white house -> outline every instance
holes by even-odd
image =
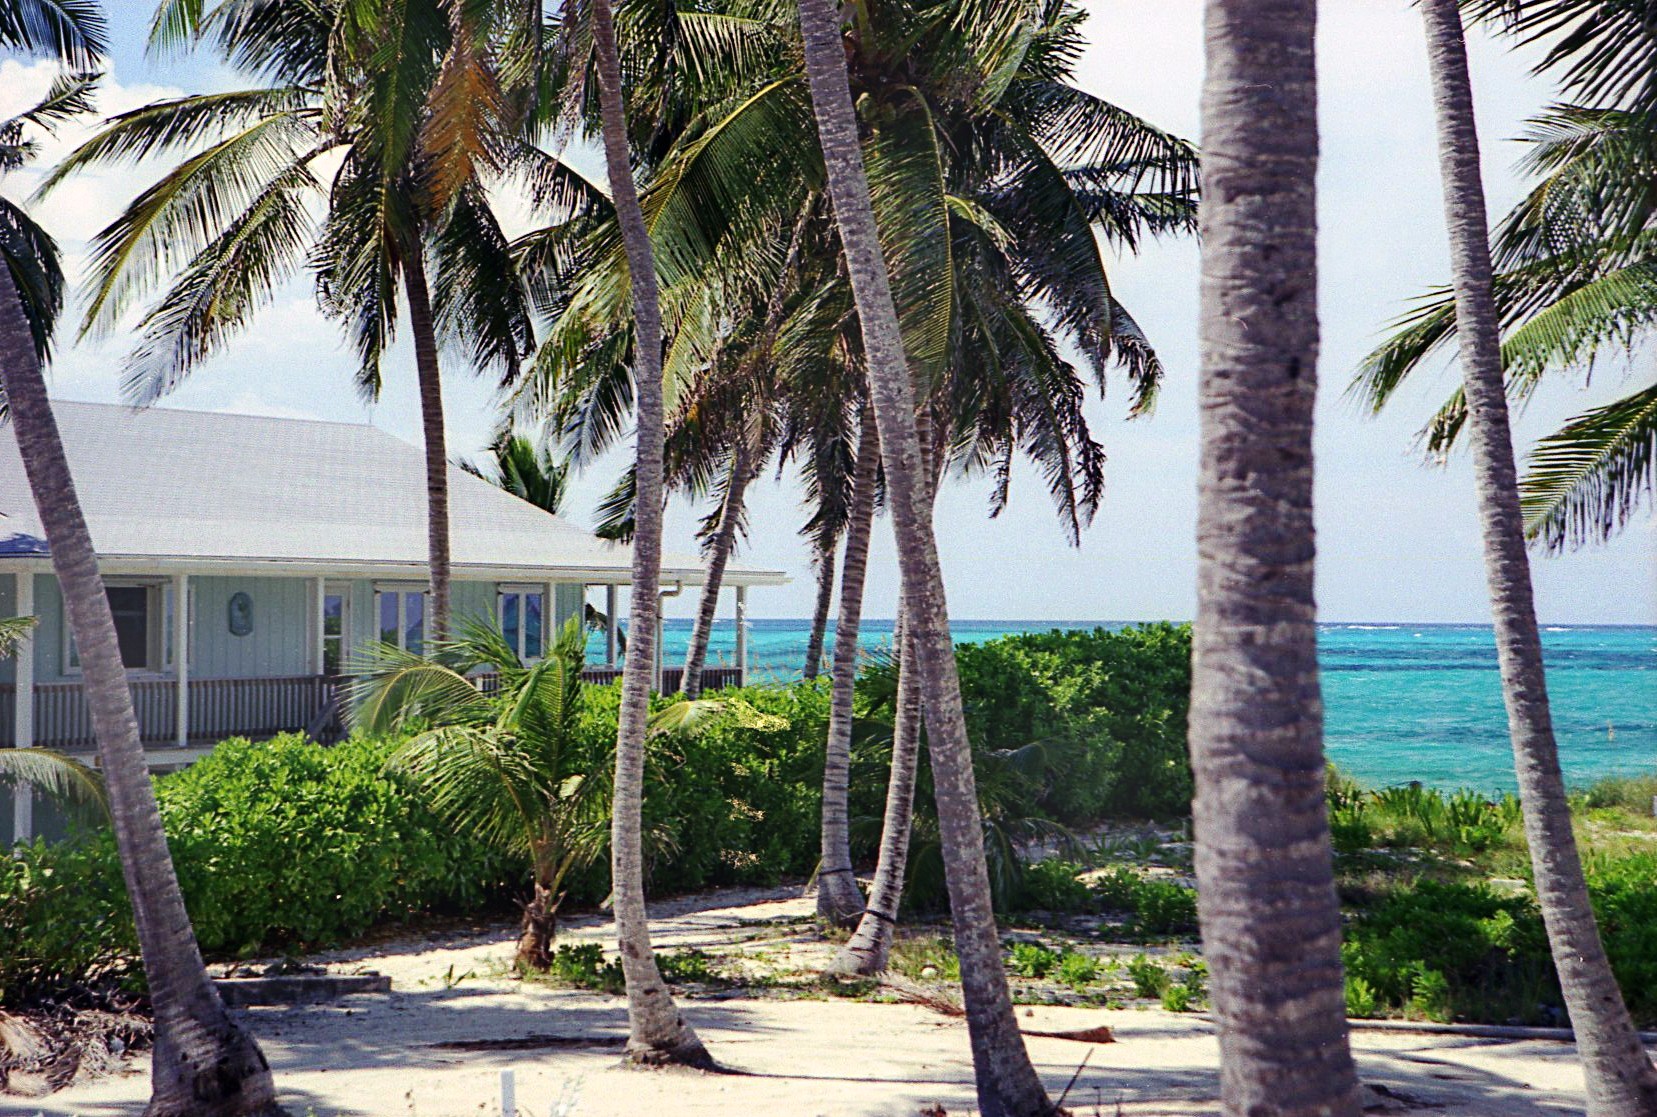
[[[184,764],[227,736],[324,729],[336,710],[335,688],[357,648],[382,640],[417,649],[424,639],[428,584],[424,462],[421,450],[367,425],[61,402],[54,408],[108,592],[145,742],[154,764]],[[606,586],[611,628],[605,665],[589,669],[595,680],[615,677],[615,587],[630,582],[630,553],[456,468],[450,470],[453,614],[495,618],[525,658],[535,658],[558,625],[584,607],[588,586]],[[0,427],[0,615],[36,615],[32,647],[0,665],[0,746],[43,746],[82,753],[95,747],[57,584],[11,426]],[[732,566],[725,576],[736,597],[739,666],[717,673],[713,685],[739,680],[745,662],[745,600],[747,587],[783,584],[783,573]],[[700,585],[704,569],[694,556],[665,555],[663,587]],[[30,805],[21,798],[12,808],[11,829],[27,832]],[[675,686],[677,669],[657,667],[659,685]]]

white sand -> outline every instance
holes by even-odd
[[[965,1024],[917,1006],[841,1001],[716,998],[684,1001],[685,1011],[716,1057],[737,1074],[623,1069],[617,1044],[626,1034],[622,999],[544,988],[494,976],[512,952],[509,928],[478,936],[403,943],[323,956],[337,970],[366,966],[393,976],[392,994],[353,997],[329,1006],[251,1009],[243,1013],[271,1061],[284,1102],[296,1117],[315,1111],[318,1117],[499,1115],[499,1071],[514,1069],[520,1115],[688,1115],[909,1117],[940,1104],[950,1115],[974,1112],[972,1079]],[[1066,1102],[1080,1115],[1214,1113],[1217,1049],[1210,1025],[1195,1016],[1146,1011],[1042,1007],[1018,1010],[1025,1027],[1049,1031],[1111,1025],[1119,1042],[1102,1045],[1031,1037],[1028,1049],[1056,1097],[1087,1060]],[[1582,1077],[1569,1043],[1503,1041],[1358,1031],[1353,1042],[1373,1111],[1525,1117],[1582,1113]],[[749,890],[657,905],[656,946],[662,950],[721,945],[765,935],[765,950],[787,944],[787,922],[809,913],[811,905],[783,894]],[[138,1058],[125,1075],[79,1086],[43,1099],[0,1099],[0,1114],[140,1115],[147,1095],[147,1061]],[[587,917],[566,931],[565,939],[603,939],[604,922]],[[519,1039],[522,1049],[478,1051],[436,1045]]]

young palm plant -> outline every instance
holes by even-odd
[[[105,777],[111,823],[130,901],[154,1017],[152,1096],[146,1112],[156,1117],[280,1115],[270,1069],[256,1041],[228,1015],[206,971],[178,884],[162,826],[103,581],[46,390],[42,367],[63,293],[56,244],[14,204],[3,205],[5,267],[0,265],[0,383],[34,500],[43,523],[69,626],[81,658],[85,693]],[[103,53],[104,29],[94,5],[0,0],[0,44],[51,54],[80,66]],[[16,168],[32,152],[21,126],[0,126],[0,172]],[[58,94],[85,79],[53,86],[57,110],[38,111],[22,124],[47,123],[70,102]]]
[[[458,830],[475,835],[508,855],[525,857],[531,869],[532,896],[525,904],[515,962],[526,969],[545,970],[550,964],[564,880],[602,855],[608,840],[609,749],[594,753],[577,732],[582,706],[586,631],[579,618],[570,618],[540,662],[524,665],[496,628],[478,622],[462,622],[456,638],[438,645],[429,657],[416,656],[387,645],[372,652],[355,690],[357,725],[370,734],[402,733],[411,725],[425,727],[388,758],[387,769],[405,775],[421,790],[435,812]],[[487,687],[479,688],[478,674],[488,677]]]

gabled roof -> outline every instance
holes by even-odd
[[[139,410],[117,405],[57,402],[53,405],[83,511],[101,561],[114,569],[156,565],[340,573],[423,574],[427,558],[425,463],[420,449],[367,425],[154,408]],[[604,541],[453,466],[449,473],[452,559],[456,576],[569,578],[595,582],[630,581],[630,548]],[[49,553],[10,425],[0,427],[0,560]],[[695,556],[663,555],[663,578],[697,584],[703,580],[703,566]],[[731,567],[725,576],[730,585],[779,584],[787,580],[781,572]]]

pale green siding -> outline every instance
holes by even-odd
[[[562,583],[555,586],[555,595],[554,632],[558,632],[570,617],[580,615],[584,612],[585,598],[585,586],[578,583]]]
[[[308,579],[263,577],[215,577],[195,576],[190,579],[193,603],[191,675],[196,678],[278,677],[307,674],[313,672],[311,590]],[[246,593],[251,602],[252,629],[244,636],[232,634],[229,623],[229,601],[237,593]]]
[[[308,674],[314,670],[314,578],[191,576],[192,600],[190,675],[194,679],[272,677]],[[64,610],[55,578],[45,574],[35,576],[36,612],[39,620],[34,641],[37,683],[53,682],[75,677],[64,672]],[[351,649],[358,654],[379,639],[375,587],[413,583],[368,579],[328,579],[329,587],[349,587],[348,630]],[[491,581],[459,581],[453,587],[453,609],[456,620],[479,619],[496,622],[498,583]],[[580,583],[553,584],[553,606],[548,638],[569,618],[582,612],[586,590]],[[252,605],[253,629],[243,637],[230,633],[228,603],[237,592],[247,593]],[[0,576],[0,615],[12,615],[15,606],[14,579]],[[0,683],[13,681],[13,664],[0,662]]]

